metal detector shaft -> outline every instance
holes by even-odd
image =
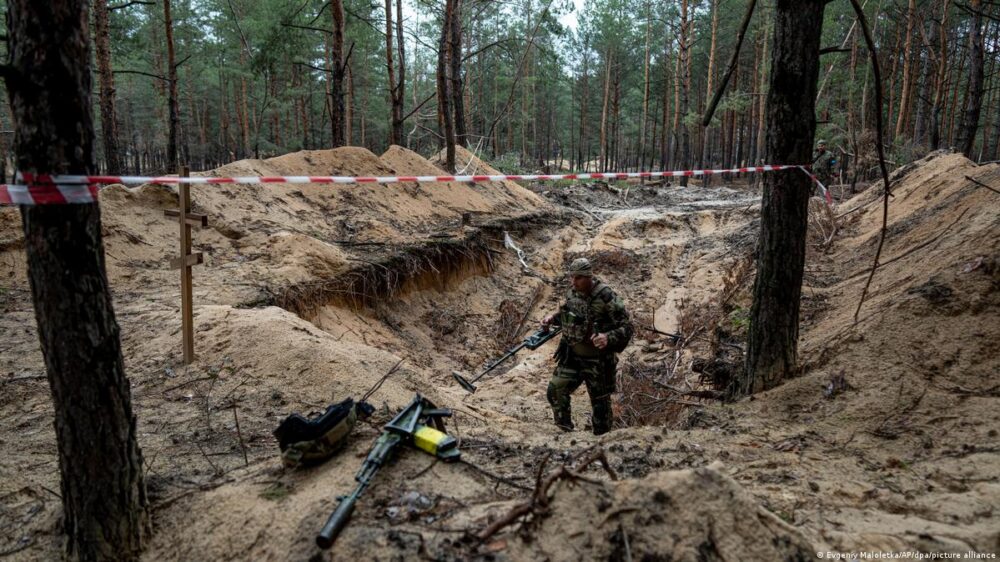
[[[560,326],[555,326],[545,331],[540,330],[531,335],[491,364],[486,367],[487,368],[470,381],[466,379],[457,372],[452,372],[453,376],[462,387],[469,392],[475,392],[476,388],[475,383],[509,358],[513,356],[522,349],[527,348],[533,350],[537,348],[557,335],[561,330]]]
[[[475,383],[483,377],[509,358],[515,355],[519,351],[525,347],[527,343],[522,342],[490,365],[470,382]]]

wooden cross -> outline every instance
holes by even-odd
[[[205,227],[208,223],[207,215],[191,213],[190,185],[186,183],[178,183],[179,199],[180,210],[168,209],[164,211],[165,217],[178,217],[180,230],[180,257],[171,259],[170,263],[171,269],[181,269],[181,279],[183,350],[184,364],[191,364],[194,359],[193,306],[192,267],[203,263],[204,256],[200,252],[191,254],[192,247],[191,226]],[[186,166],[182,166],[180,177],[189,177],[189,168]]]

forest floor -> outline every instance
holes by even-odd
[[[773,390],[730,404],[709,398],[742,360],[750,299],[751,259],[759,225],[759,195],[746,185],[571,185],[195,186],[193,205],[211,221],[193,236],[207,263],[195,269],[196,362],[181,365],[178,274],[167,263],[177,253],[176,224],[162,214],[177,205],[176,191],[164,186],[108,187],[101,194],[106,255],[153,513],[147,560],[591,560],[811,560],[819,553],[898,551],[1000,553],[1000,258],[997,195],[963,178],[1000,185],[1000,165],[977,166],[959,155],[938,154],[896,172],[884,257],[856,323],[854,317],[881,229],[881,199],[874,188],[839,203],[836,235],[816,199],[810,236],[800,342],[802,374]],[[51,403],[28,289],[18,211],[4,207],[0,219],[0,558],[47,561],[59,557],[59,472]],[[474,373],[553,312],[565,290],[564,266],[579,255],[593,259],[597,275],[623,296],[639,331],[621,358],[616,430],[597,438],[589,433],[589,403],[582,388],[574,398],[575,433],[555,429],[545,397],[554,344],[520,354],[468,395],[451,380],[451,370]],[[381,425],[417,392],[456,412],[447,429],[461,439],[463,462],[447,465],[409,448],[378,474],[330,555],[319,552],[313,538],[352,480]],[[345,451],[315,468],[284,470],[271,432],[291,411],[304,413],[364,392],[393,371],[371,400],[378,408],[372,422],[359,424]],[[380,157],[358,148],[299,153],[264,161],[240,161],[206,175],[373,175],[437,173],[433,163],[395,146]],[[481,541],[476,535],[526,501],[531,514]],[[490,168],[460,151],[460,169],[489,174]],[[542,479],[561,473],[544,495],[535,492]],[[685,335],[677,345],[653,329]],[[609,471],[591,461],[603,450]]]

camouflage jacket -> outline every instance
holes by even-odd
[[[630,342],[633,332],[633,328],[627,311],[622,300],[611,288],[594,277],[594,285],[588,296],[571,289],[567,292],[566,301],[561,307],[555,321],[562,329],[562,340],[575,355],[583,357],[598,357],[619,352]],[[591,343],[591,335],[605,333],[608,337],[608,346],[603,350],[598,349]]]
[[[826,150],[821,153],[817,151],[814,155],[812,167],[815,174],[822,179],[825,178],[829,179],[833,173],[834,165],[836,161],[834,154],[830,150]]]

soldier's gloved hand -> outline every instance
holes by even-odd
[[[553,323],[556,315],[552,314],[545,317],[541,322],[541,329],[545,332],[547,332],[552,323]]]
[[[608,343],[608,338],[607,334],[596,334],[591,337],[591,340],[595,347],[599,349],[603,349],[607,347]]]

